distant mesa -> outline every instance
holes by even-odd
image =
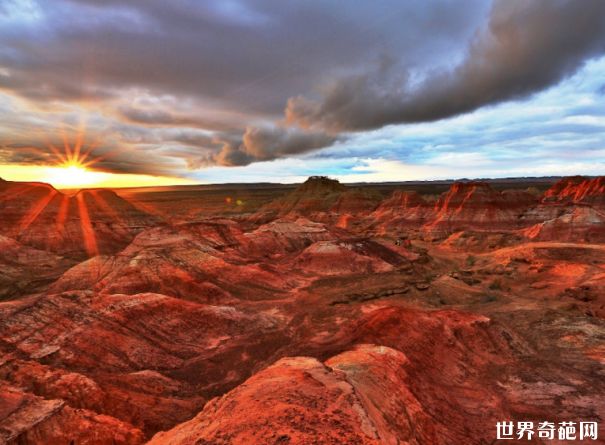
[[[347,187],[340,183],[338,180],[332,179],[326,176],[310,176],[304,183],[297,187],[296,191],[294,192],[301,193],[324,194],[337,192],[341,192],[347,189]]]
[[[296,217],[303,216],[318,221],[335,225],[339,227],[346,228],[350,224],[358,224],[361,217],[367,216],[379,206],[384,197],[381,193],[371,189],[347,186],[334,179],[323,176],[311,176],[294,190],[282,197],[275,200],[261,208],[254,218],[259,222],[265,222],[277,217]]]
[[[283,216],[288,214],[292,214],[308,216],[316,212],[327,212],[337,201],[341,193],[349,188],[338,181],[324,176],[311,176],[302,184],[298,186],[295,190],[263,207],[260,212],[271,212],[278,216]]]

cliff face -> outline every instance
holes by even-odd
[[[445,192],[431,202],[416,192],[395,191],[391,197],[385,200],[381,204],[370,216],[373,228],[384,233],[397,230],[414,230],[432,235],[443,236],[462,230],[514,230],[524,226],[521,217],[525,211],[538,203],[538,197],[528,192],[515,190],[501,192],[495,190],[486,182],[456,182]]]
[[[545,192],[544,197],[544,202],[569,202],[577,204],[587,204],[592,205],[605,206],[605,177],[602,176],[590,179],[579,176],[564,178],[558,182]]]
[[[523,231],[524,235],[533,240],[547,241],[560,240],[571,242],[580,242],[601,243],[605,242],[605,213],[599,211],[593,208],[581,206],[583,207],[575,207],[568,210],[560,216],[536,224],[528,228]]]
[[[435,220],[429,225],[433,228],[444,228],[450,231],[463,230],[467,228],[482,228],[487,227],[494,228],[498,227],[511,229],[516,228],[519,216],[527,206],[531,198],[520,193],[512,194],[501,193],[492,189],[487,183],[479,182],[468,182],[466,183],[454,183],[448,192],[441,196],[435,206]]]
[[[428,202],[417,192],[401,191],[394,191],[391,196],[383,201],[373,213],[370,217],[377,221],[392,225],[400,224],[417,225],[422,224],[431,219],[434,215],[434,210],[432,205]]]
[[[591,242],[602,242],[604,236],[602,227],[605,209],[605,177],[599,177],[591,179],[577,176],[560,180],[544,193],[539,205],[530,208],[522,215],[522,220],[529,224],[523,233],[531,239],[542,240],[566,240],[574,242],[582,241]]]

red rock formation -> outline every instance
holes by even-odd
[[[605,177],[600,177],[589,179],[579,176],[575,176],[560,180],[545,192],[540,204],[527,210],[520,219],[528,225],[525,235],[533,239],[567,241],[574,241],[591,239],[597,242],[603,238],[599,226],[599,221],[605,208]]]
[[[345,229],[356,231],[362,229],[366,223],[365,218],[378,207],[383,197],[376,191],[359,188],[354,188],[341,193],[337,200],[330,210],[324,214],[316,215],[314,219]]]
[[[86,409],[118,418],[134,425],[148,433],[168,428],[189,418],[202,407],[205,398],[220,392],[247,377],[256,362],[271,354],[272,349],[283,342],[281,319],[259,312],[249,315],[231,307],[202,305],[156,294],[122,295],[104,295],[73,292],[0,304],[0,331],[2,358],[0,362],[0,378],[47,399],[62,398],[70,407]]]
[[[538,241],[554,241],[577,242],[600,243],[605,242],[605,214],[589,207],[573,207],[561,216],[539,223],[522,231],[523,235],[532,240]]]
[[[300,253],[293,261],[293,267],[304,273],[316,274],[320,276],[362,274],[378,273],[391,271],[406,261],[397,253],[375,242],[358,239],[336,241],[320,241],[313,244]]]
[[[423,199],[421,195],[415,192],[397,190],[393,192],[392,196],[383,201],[378,207],[369,217],[374,223],[370,226],[378,232],[383,233],[395,230],[406,230],[418,228],[434,217],[434,211],[431,205]]]
[[[221,445],[285,443],[296,444],[351,444],[448,443],[438,433],[430,411],[414,395],[413,380],[406,369],[410,361],[403,353],[384,346],[361,345],[322,363],[310,357],[285,358],[251,378],[242,385],[221,398],[211,401],[198,416],[170,431],[156,435],[149,444],[180,445],[194,443],[209,443]]]
[[[297,218],[296,220],[284,219],[278,219],[261,226],[252,232],[246,233],[247,243],[243,246],[246,250],[246,253],[255,257],[269,257],[299,250],[301,250],[315,242],[331,240],[335,239],[337,231],[328,228],[325,224],[314,222],[304,218]]]
[[[334,370],[315,359],[307,357],[296,357],[283,359],[251,378],[242,385],[221,398],[211,401],[198,416],[168,432],[158,434],[150,441],[149,445],[181,445],[195,443],[221,445],[274,444],[338,444],[377,445],[381,443],[375,426],[365,408],[362,400],[343,372]]]
[[[334,213],[339,215],[346,214],[352,215],[358,217],[373,211],[376,209],[382,200],[382,196],[377,192],[360,188],[353,188],[342,192],[335,203],[330,210],[330,213]]]
[[[215,304],[235,304],[239,301],[282,298],[284,294],[308,282],[308,277],[318,275],[348,275],[390,271],[408,261],[401,254],[373,241],[351,238],[349,234],[338,229],[329,229],[323,224],[300,218],[295,221],[280,219],[264,225],[251,232],[244,233],[232,224],[215,222],[205,222],[152,229],[143,232],[124,250],[114,257],[98,256],[79,264],[65,273],[49,290],[55,292],[79,289],[90,289],[105,294],[154,292],[170,295],[200,303]]]
[[[296,276],[284,274],[277,268],[259,266],[258,261],[270,263],[272,258],[277,259],[281,256],[301,250],[318,240],[334,239],[335,235],[321,224],[300,219],[296,221],[277,220],[248,233],[244,233],[232,224],[210,223],[200,223],[151,229],[142,233],[124,250],[114,257],[99,256],[82,263],[67,272],[51,287],[51,291],[56,292],[74,289],[91,289],[103,293],[128,293],[153,292],[171,295],[201,303],[220,304],[234,303],[236,299],[255,300],[281,298],[281,294],[298,285]]]
[[[428,312],[385,306],[369,312],[352,328],[348,342],[358,343],[324,362],[310,357],[284,358],[258,373],[225,395],[210,401],[196,417],[168,431],[157,434],[149,444],[181,445],[194,443],[220,445],[235,444],[327,444],[346,443],[369,444],[420,444],[493,443],[496,422],[506,419],[544,418],[555,419],[567,416],[568,409],[579,410],[584,405],[582,393],[567,397],[568,407],[554,406],[553,401],[561,396],[561,386],[543,383],[557,373],[556,368],[529,366],[522,360],[539,360],[525,342],[486,317],[455,311]],[[332,344],[335,348],[347,345]],[[370,340],[375,344],[363,343]]]
[[[605,177],[602,176],[590,179],[579,176],[575,176],[562,179],[555,184],[548,190],[544,193],[544,202],[567,202],[588,204],[601,206],[605,205]]]
[[[480,229],[496,229],[511,230],[518,226],[520,217],[523,211],[527,209],[528,203],[533,201],[533,196],[528,193],[517,192],[513,193],[503,193],[493,190],[486,182],[457,182],[452,185],[449,191],[441,196],[435,205],[435,220],[426,225],[429,231],[441,231],[452,232],[471,228]]]
[[[301,216],[320,222],[346,229],[356,229],[362,221],[363,217],[368,215],[379,205],[382,198],[381,194],[372,190],[346,187],[335,180],[324,177],[310,177],[307,181],[299,186],[292,192],[262,207],[262,209],[249,219],[261,224],[270,221],[276,217],[284,217],[295,218]]]
[[[450,392],[455,385],[450,379],[460,382],[461,376],[452,375],[448,369],[435,369],[444,376],[439,383],[423,376],[417,364],[401,351],[384,346],[365,344],[331,358],[324,363],[310,357],[297,357],[283,359],[257,374],[223,397],[213,400],[193,419],[153,438],[150,444],[180,445],[194,443],[211,443],[217,445],[258,443],[322,444],[343,443],[368,444],[439,444],[466,443],[471,436],[476,444],[493,436],[491,422],[496,422],[500,415],[505,415],[494,388],[483,387],[479,392],[473,393],[463,389],[456,389],[456,396]],[[481,409],[485,425],[475,422],[463,413]],[[443,403],[452,404],[445,410],[431,400],[435,396]]]
[[[529,208],[537,203],[536,197],[529,192],[515,191],[498,192],[490,187],[486,182],[457,182],[432,205],[416,192],[397,191],[380,205],[371,216],[372,222],[371,227],[381,233],[396,230],[421,229],[427,233],[447,235],[460,230],[513,230],[521,224],[521,215]]]
[[[412,191],[397,190],[387,199],[382,202],[376,211],[377,214],[392,213],[406,211],[411,209],[415,209],[419,207],[426,207],[428,204],[419,193]]]

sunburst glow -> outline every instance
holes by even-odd
[[[48,183],[59,189],[107,188],[184,185],[199,182],[187,179],[168,176],[160,176],[132,173],[117,173],[101,171],[93,167],[116,152],[104,152],[102,156],[92,156],[92,152],[98,147],[98,143],[84,144],[85,132],[83,127],[78,130],[74,142],[70,143],[64,131],[63,133],[63,145],[60,149],[49,143],[47,149],[51,151],[55,158],[54,165],[47,166],[39,165],[0,164],[0,178],[11,181],[42,182]],[[47,150],[35,149],[43,155],[47,154]]]
[[[49,143],[49,148],[57,158],[57,166],[48,167],[46,176],[43,180],[50,183],[59,188],[76,188],[85,187],[101,183],[106,179],[107,175],[106,173],[90,170],[89,167],[102,158],[90,158],[90,154],[97,144],[90,145],[85,152],[82,151],[84,144],[84,127],[80,127],[75,139],[73,146],[71,146],[65,133],[63,131],[64,151],[62,152],[53,145]]]
[[[43,180],[44,182],[48,182],[59,188],[75,188],[84,187],[101,184],[108,179],[108,174],[87,169],[85,166],[75,163],[65,165],[61,165],[54,167],[47,167],[46,176]]]

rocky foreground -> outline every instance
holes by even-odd
[[[84,190],[69,198],[48,185],[0,182],[0,443],[15,444],[444,444],[496,444],[496,422],[507,420],[541,422],[598,421],[600,439],[605,438],[605,178],[572,177],[560,181],[544,192],[534,189],[495,190],[486,182],[458,182],[442,195],[399,189],[386,196],[372,189],[348,187],[326,178],[310,178],[305,184],[253,210],[230,216],[200,216],[184,222],[164,217],[161,212],[107,190]]]

